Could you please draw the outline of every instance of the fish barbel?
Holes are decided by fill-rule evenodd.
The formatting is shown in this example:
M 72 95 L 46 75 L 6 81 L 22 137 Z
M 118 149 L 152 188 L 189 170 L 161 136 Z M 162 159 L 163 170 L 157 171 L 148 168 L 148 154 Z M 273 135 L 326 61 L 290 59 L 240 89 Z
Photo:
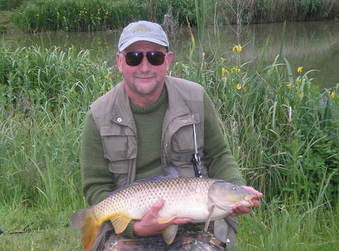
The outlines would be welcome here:
M 102 224 L 107 221 L 111 221 L 116 234 L 120 234 L 124 231 L 131 220 L 140 220 L 150 209 L 152 205 L 161 199 L 166 202 L 160 211 L 158 217 L 158 223 L 167 223 L 176 217 L 183 218 L 191 218 L 193 222 L 208 222 L 224 218 L 231 212 L 233 204 L 241 204 L 249 207 L 252 206 L 251 199 L 255 198 L 255 194 L 239 186 L 221 180 L 204 178 L 190 177 L 177 177 L 173 178 L 157 177 L 146 181 L 135 182 L 114 192 L 104 200 L 86 209 L 75 212 L 71 217 L 71 227 L 82 231 L 82 244 L 86 250 L 90 250 L 93 246 Z M 162 234 L 165 242 L 168 244 L 172 243 L 177 232 L 178 225 L 170 225 Z

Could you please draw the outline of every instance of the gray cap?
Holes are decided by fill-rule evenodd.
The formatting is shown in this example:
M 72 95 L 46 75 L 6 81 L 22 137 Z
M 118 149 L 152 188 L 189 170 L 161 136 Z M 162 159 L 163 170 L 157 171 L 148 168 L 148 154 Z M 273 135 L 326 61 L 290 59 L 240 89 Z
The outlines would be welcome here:
M 169 46 L 169 42 L 166 34 L 162 28 L 159 24 L 147 21 L 139 21 L 128 24 L 122 31 L 119 41 L 118 46 L 119 53 L 135 42 L 140 41 L 146 41 L 151 42 L 167 47 Z

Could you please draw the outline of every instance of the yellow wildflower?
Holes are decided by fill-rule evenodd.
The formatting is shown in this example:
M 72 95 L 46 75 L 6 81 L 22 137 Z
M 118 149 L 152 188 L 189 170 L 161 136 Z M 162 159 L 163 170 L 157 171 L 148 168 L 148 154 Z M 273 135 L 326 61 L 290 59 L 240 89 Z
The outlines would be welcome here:
M 336 97 L 336 93 L 333 91 L 331 92 L 329 92 L 328 96 L 333 99 L 337 98 Z
M 112 76 L 112 72 L 110 72 L 104 77 L 109 80 L 110 80 Z
M 292 87 L 292 83 L 290 82 L 289 81 L 286 85 L 287 88 L 291 88 Z
M 224 57 L 220 57 L 219 59 L 222 63 L 223 62 L 226 60 Z
M 243 49 L 243 47 L 239 44 L 237 45 L 235 45 L 232 49 L 233 52 L 236 52 L 240 53 Z
M 303 66 L 298 66 L 297 69 L 297 73 L 302 73 L 303 71 Z
M 301 79 L 297 79 L 296 82 L 298 84 L 299 84 L 303 81 Z
M 231 70 L 232 73 L 237 73 L 241 71 L 241 68 L 236 66 L 234 67 L 232 67 Z
M 238 83 L 235 87 L 238 91 L 239 90 L 243 89 L 244 86 L 242 84 Z
M 222 66 L 221 71 L 222 76 L 224 76 L 230 72 L 225 68 L 223 67 Z

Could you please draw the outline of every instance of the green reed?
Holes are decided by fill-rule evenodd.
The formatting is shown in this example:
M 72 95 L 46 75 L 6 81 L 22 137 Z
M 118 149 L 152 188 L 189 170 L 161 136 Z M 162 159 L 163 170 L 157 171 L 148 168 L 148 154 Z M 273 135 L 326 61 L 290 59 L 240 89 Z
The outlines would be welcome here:
M 10 220 L 5 225 L 13 229 L 39 229 L 51 226 L 66 226 L 71 211 L 85 206 L 81 190 L 79 170 L 79 144 L 83 120 L 91 102 L 111 88 L 112 83 L 117 83 L 121 78 L 114 68 L 108 68 L 106 62 L 92 62 L 88 51 L 79 51 L 73 48 L 64 51 L 58 48 L 44 49 L 33 47 L 14 49 L 2 46 L 0 52 L 0 189 L 1 219 L 7 214 Z M 280 201 L 273 210 L 279 210 L 279 206 L 290 207 L 294 205 L 302 211 L 314 208 L 330 208 L 337 205 L 338 194 L 337 187 L 338 172 L 337 133 L 338 123 L 336 115 L 338 104 L 336 88 L 321 91 L 314 85 L 309 77 L 310 71 L 293 69 L 287 61 L 278 57 L 272 64 L 258 68 L 254 73 L 248 70 L 249 64 L 233 64 L 221 57 L 209 58 L 205 57 L 203 62 L 186 64 L 176 63 L 171 70 L 170 74 L 196 81 L 204 85 L 217 107 L 226 130 L 226 136 L 235 157 L 238 161 L 249 184 L 264 192 L 266 201 L 270 203 L 277 197 Z M 266 245 L 275 235 L 260 240 Z M 234 50 L 234 56 L 238 58 L 240 51 Z M 287 220 L 289 214 L 284 214 L 282 219 L 277 220 Z
M 335 250 L 339 240 L 336 233 L 338 230 L 338 209 L 326 210 L 322 207 L 316 207 L 303 204 L 303 202 L 296 203 L 292 206 L 283 204 L 277 200 L 273 200 L 269 204 L 264 203 L 261 208 L 255 209 L 253 213 L 240 218 L 239 238 L 238 243 L 237 250 L 310 250 L 314 251 L 319 250 Z
M 321 90 L 313 84 L 309 76 L 312 70 L 306 71 L 302 68 L 292 69 L 288 61 L 277 57 L 273 63 L 264 67 L 258 66 L 256 73 L 250 63 L 240 63 L 239 58 L 240 51 L 238 45 L 233 48 L 234 59 L 220 57 L 189 65 L 183 65 L 177 64 L 173 73 L 193 80 L 203 84 L 210 94 L 218 109 L 227 131 L 227 137 L 233 153 L 239 162 L 248 181 L 265 193 L 268 199 L 278 196 L 288 199 L 292 197 L 297 200 L 303 198 L 318 203 L 336 203 L 338 194 L 337 186 L 339 157 L 338 152 L 338 122 L 336 116 L 338 110 L 337 87 L 331 89 Z
M 10 210 L 16 211 L 20 208 L 27 210 L 40 211 L 33 218 L 30 226 L 23 225 L 19 228 L 25 227 L 36 229 L 52 222 L 62 221 L 65 225 L 71 209 L 84 207 L 81 188 L 78 159 L 80 131 L 82 127 L 82 122 L 92 98 L 106 92 L 110 85 L 110 73 L 104 62 L 100 66 L 90 61 L 88 51 L 78 51 L 73 48 L 65 51 L 56 48 L 47 50 L 34 47 L 17 49 L 10 49 L 2 47 L 0 51 L 0 90 L 0 170 L 1 174 L 0 185 L 1 193 L 0 204 Z M 50 215 L 57 215 L 56 218 L 50 219 Z
M 50 30 L 79 31 L 83 31 L 106 30 L 120 27 L 131 21 L 147 18 L 147 14 L 144 8 L 140 7 L 133 1 L 116 1 L 94 0 L 35 0 L 37 1 L 32 1 L 18 9 L 14 16 L 14 22 L 22 29 L 29 32 L 36 32 Z

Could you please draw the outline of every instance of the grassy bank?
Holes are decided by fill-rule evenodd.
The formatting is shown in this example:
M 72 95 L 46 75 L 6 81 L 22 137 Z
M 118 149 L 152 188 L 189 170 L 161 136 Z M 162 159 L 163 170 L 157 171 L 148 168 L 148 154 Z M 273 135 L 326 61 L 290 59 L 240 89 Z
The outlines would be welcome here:
M 21 6 L 16 9 L 13 21 L 20 29 L 30 32 L 35 32 L 51 30 L 78 31 L 86 31 L 103 30 L 119 28 L 132 21 L 143 19 L 152 20 L 162 23 L 165 14 L 171 6 L 173 14 L 171 20 L 181 25 L 187 26 L 187 21 L 194 25 L 199 24 L 202 15 L 206 20 L 205 24 L 233 24 L 260 23 L 290 21 L 300 21 L 332 19 L 339 13 L 339 3 L 335 0 L 306 0 L 292 1 L 278 0 L 274 1 L 258 0 L 254 1 L 250 0 L 243 1 L 229 0 L 220 0 L 216 1 L 208 0 L 186 0 L 182 1 L 176 0 L 162 0 L 158 1 L 152 0 L 145 1 L 139 0 L 122 0 L 118 1 L 90 0 L 30 0 L 26 1 L 16 1 L 16 6 Z M 4 0 L 0 0 L 3 6 L 9 5 L 10 1 Z
M 292 68 L 287 60 L 278 58 L 270 65 L 257 65 L 257 73 L 246 71 L 249 66 L 241 61 L 242 45 L 233 47 L 233 61 L 237 64 L 231 64 L 220 55 L 196 60 L 193 46 L 191 64 L 176 63 L 171 70 L 172 75 L 187 78 L 203 84 L 212 97 L 228 133 L 227 137 L 233 152 L 249 184 L 254 186 L 265 193 L 265 205 L 251 216 L 244 217 L 240 235 L 240 247 L 244 250 L 315 250 L 331 248 L 338 244 L 337 234 L 338 196 L 338 101 L 336 88 L 321 90 L 312 84 L 308 69 Z M 77 245 L 78 234 L 65 229 L 68 225 L 68 217 L 74 210 L 85 206 L 80 186 L 79 167 L 79 140 L 84 116 L 91 102 L 111 88 L 120 78 L 116 70 L 108 68 L 105 62 L 93 62 L 87 51 L 51 49 L 43 49 L 34 47 L 14 49 L 3 45 L 0 49 L 0 204 L 0 226 L 7 231 L 34 231 L 28 234 L 14 235 L 0 235 L 1 247 L 15 247 L 16 243 L 21 249 L 43 250 L 47 247 L 56 247 L 55 238 L 59 239 L 63 250 L 73 250 Z
M 262 210 L 258 210 L 250 215 L 240 217 L 240 226 L 238 234 L 238 241 L 237 250 L 242 251 L 270 251 L 275 250 L 286 251 L 290 250 L 297 251 L 305 251 L 334 250 L 338 247 L 339 241 L 337 236 L 338 230 L 338 217 L 335 217 L 335 212 L 327 212 L 320 209 L 312 209 L 300 212 L 297 208 L 289 209 L 275 205 L 272 205 Z M 79 241 L 81 235 L 77 232 L 65 227 L 54 226 L 43 230 L 20 234 L 10 234 L 0 235 L 1 246 L 0 250 L 5 251 L 14 249 L 22 251 L 29 250 L 43 251 L 46 250 L 60 250 L 69 251 L 82 250 Z M 25 221 L 31 220 L 29 214 Z M 10 220 L 3 223 L 9 223 L 5 225 L 10 225 Z M 1 219 L 5 218 L 0 215 Z

